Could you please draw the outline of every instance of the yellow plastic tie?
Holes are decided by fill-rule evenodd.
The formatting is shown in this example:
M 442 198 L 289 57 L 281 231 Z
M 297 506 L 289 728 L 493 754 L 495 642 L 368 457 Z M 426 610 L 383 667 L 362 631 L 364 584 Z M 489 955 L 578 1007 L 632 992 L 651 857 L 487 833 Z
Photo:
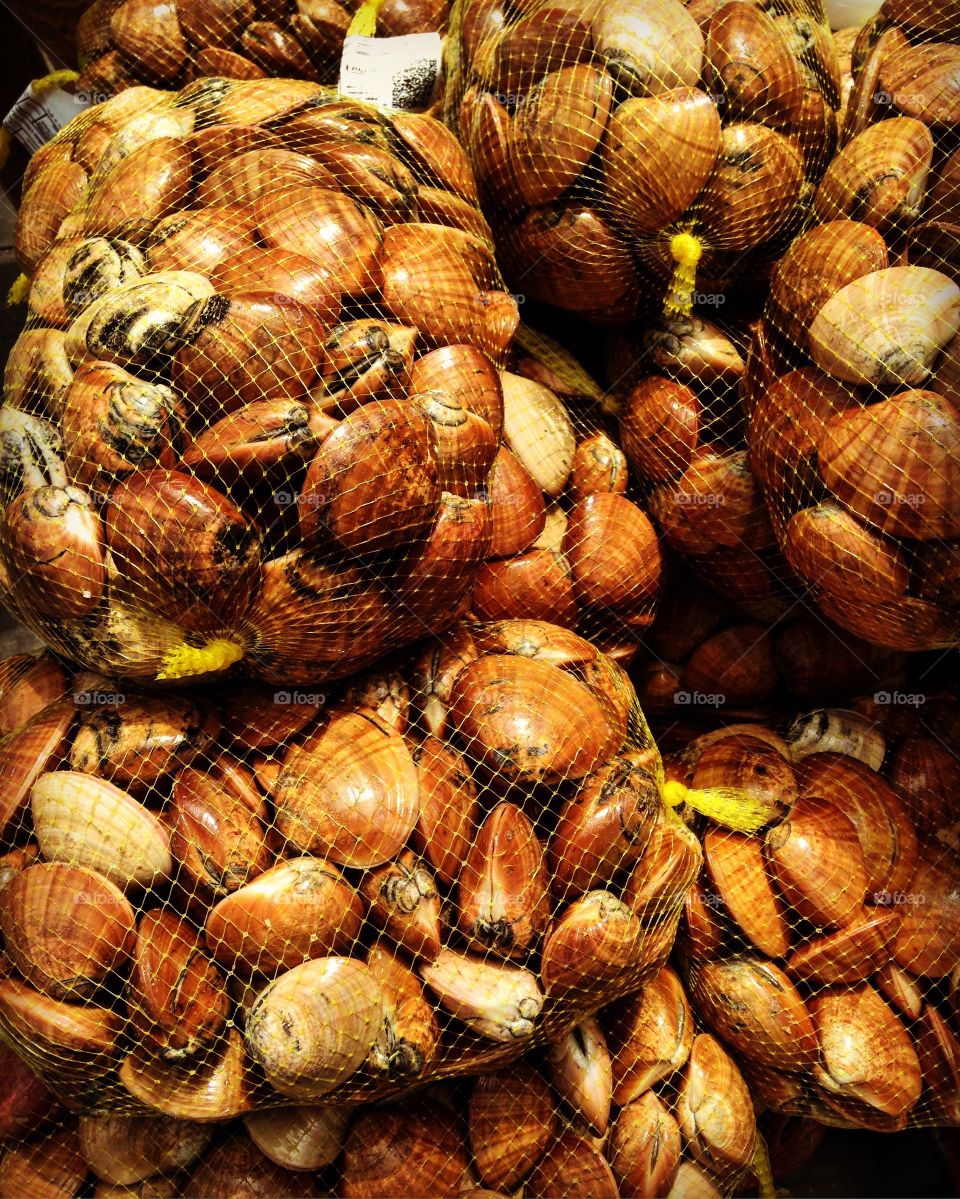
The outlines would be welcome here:
M 40 99 L 51 92 L 66 85 L 76 82 L 79 77 L 79 72 L 72 70 L 59 70 L 32 82 L 31 89 L 35 98 Z
M 30 282 L 26 275 L 21 273 L 15 280 L 7 293 L 6 302 L 6 307 L 13 307 L 25 303 L 29 294 L 30 286 Z
M 768 1150 L 763 1136 L 757 1132 L 753 1152 L 752 1169 L 758 1184 L 759 1199 L 777 1199 L 777 1195 Z
M 737 788 L 689 788 L 677 780 L 669 780 L 662 785 L 661 794 L 664 802 L 670 809 L 685 804 L 709 819 L 731 830 L 751 834 L 757 832 L 775 816 L 777 809 L 776 801 L 761 799 Z
M 689 317 L 692 312 L 696 281 L 696 270 L 703 253 L 703 245 L 700 239 L 688 230 L 675 234 L 670 240 L 670 250 L 676 264 L 664 305 L 664 315 Z
M 168 651 L 163 657 L 161 669 L 156 676 L 158 680 L 171 680 L 220 672 L 242 659 L 244 655 L 244 649 L 237 643 L 224 638 L 217 638 L 200 647 L 195 647 L 182 643 Z
M 346 36 L 357 36 L 374 37 L 376 33 L 377 16 L 384 0 L 365 0 L 353 16 Z

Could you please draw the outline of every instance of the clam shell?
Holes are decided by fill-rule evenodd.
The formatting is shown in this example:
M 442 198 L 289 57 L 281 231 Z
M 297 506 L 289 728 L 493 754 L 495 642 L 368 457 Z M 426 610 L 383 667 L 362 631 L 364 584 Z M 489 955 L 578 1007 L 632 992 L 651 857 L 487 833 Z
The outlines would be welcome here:
M 432 183 L 470 202 L 477 201 L 476 185 L 470 165 L 462 147 L 454 135 L 441 123 L 416 113 L 398 112 L 390 116 L 390 127 L 401 143 L 401 150 L 410 160 L 415 173 L 422 176 L 422 181 Z
M 250 209 L 225 205 L 221 207 L 214 206 L 194 211 L 175 211 L 155 224 L 145 242 L 146 259 L 152 272 L 178 270 L 196 271 L 219 283 L 230 259 L 248 255 L 253 248 L 254 218 Z
M 325 325 L 336 321 L 341 311 L 341 291 L 339 285 L 321 265 L 301 254 L 249 245 L 242 248 L 218 265 L 209 267 L 211 281 L 222 295 L 235 299 L 242 308 L 242 299 L 259 297 L 261 301 L 278 303 L 281 299 L 289 299 L 303 307 L 309 330 L 314 331 L 309 317 L 318 319 Z M 290 316 L 297 317 L 297 311 L 295 307 Z
M 504 371 L 501 375 L 504 410 L 504 437 L 508 447 L 546 495 L 556 498 L 564 488 L 571 474 L 576 446 L 573 426 L 561 402 L 553 392 L 532 380 Z
M 93 1062 L 101 1078 L 106 1064 L 103 1059 L 112 1054 L 124 1026 L 124 1018 L 114 1011 L 88 1002 L 70 1003 L 44 995 L 17 979 L 0 979 L 0 1015 L 6 1035 L 10 1036 L 18 1050 L 36 1070 L 49 1070 L 52 1064 L 68 1074 L 75 1063 L 88 1070 Z
M 238 1199 L 242 1196 L 284 1195 L 290 1199 L 314 1199 L 321 1193 L 314 1178 L 308 1174 L 292 1172 L 277 1165 L 246 1136 L 235 1132 L 208 1152 L 182 1184 L 179 1193 L 183 1199 L 201 1199 L 212 1194 L 221 1195 L 226 1199 Z
M 960 764 L 952 752 L 932 739 L 924 736 L 905 736 L 900 742 L 890 764 L 889 775 L 890 782 L 903 800 L 916 827 L 922 835 L 950 845 L 955 818 L 948 797 L 960 783 Z
M 751 1095 L 734 1061 L 712 1035 L 701 1033 L 695 1037 L 682 1081 L 678 1085 L 676 1114 L 687 1152 L 716 1178 L 723 1179 L 742 1171 L 752 1160 L 757 1131 Z
M 552 994 L 575 992 L 580 996 L 590 995 L 600 987 L 634 980 L 646 965 L 642 958 L 644 932 L 638 916 L 610 890 L 592 890 L 569 906 L 555 922 L 546 937 L 542 951 L 541 974 L 545 988 Z
M 56 1129 L 32 1142 L 12 1144 L 4 1153 L 0 1161 L 0 1194 L 10 1197 L 28 1195 L 51 1199 L 68 1199 L 82 1188 L 88 1173 L 87 1163 L 82 1155 L 76 1129 Z
M 893 961 L 888 961 L 876 974 L 873 980 L 878 989 L 895 1010 L 911 1020 L 919 1020 L 924 1002 L 924 992 L 921 982 L 910 975 Z
M 166 385 L 140 379 L 113 363 L 90 361 L 80 364 L 64 394 L 61 418 L 66 465 L 77 483 L 87 487 L 108 486 L 112 480 L 137 469 L 147 469 L 153 466 L 172 468 L 176 465 L 183 439 L 186 414 L 176 394 Z
M 99 776 L 138 795 L 152 792 L 161 780 L 211 752 L 221 724 L 218 715 L 202 702 L 175 696 L 158 697 L 142 694 L 128 697 L 115 707 L 99 706 L 82 713 L 68 759 L 71 770 Z
M 693 884 L 684 901 L 683 924 L 683 950 L 693 958 L 711 960 L 720 956 L 724 940 L 725 930 L 717 909 L 719 897 L 705 889 L 702 880 Z
M 347 416 L 323 443 L 308 470 L 300 500 L 300 524 L 303 537 L 310 542 L 327 530 L 347 550 L 371 552 L 411 541 L 426 531 L 434 519 L 441 492 L 435 437 L 429 420 L 405 401 L 388 400 L 367 405 Z
M 219 101 L 216 108 L 216 117 L 219 123 L 227 125 L 254 126 L 277 122 L 308 106 L 322 94 L 319 84 L 304 80 L 274 79 L 268 78 L 242 82 L 233 86 Z
M 183 139 L 160 137 L 135 149 L 107 174 L 96 178 L 87 195 L 83 220 L 84 232 L 91 237 L 118 237 L 137 242 L 143 239 L 158 221 L 184 205 L 192 188 L 193 164 L 189 149 Z
M 7 507 L 3 517 L 0 539 L 9 569 L 17 575 L 25 597 L 39 613 L 49 617 L 69 620 L 90 615 L 99 605 L 106 581 L 101 520 L 92 496 L 81 488 L 44 486 L 22 494 Z
M 659 482 L 671 479 L 682 473 L 689 465 L 700 440 L 700 405 L 696 394 L 687 385 L 659 375 L 653 375 L 638 382 L 621 404 L 619 432 L 623 450 L 632 467 L 646 480 Z
M 204 479 L 225 483 L 237 474 L 248 482 L 255 482 L 267 472 L 276 467 L 294 469 L 310 459 L 320 443 L 336 426 L 335 421 L 319 413 L 311 406 L 295 400 L 281 399 L 250 403 L 226 416 L 193 440 L 182 456 L 182 464 Z
M 797 781 L 793 768 L 780 744 L 752 734 L 760 730 L 750 730 L 725 736 L 709 744 L 698 756 L 691 784 L 697 788 L 723 787 L 744 790 L 757 799 L 770 804 L 774 811 L 781 813 L 790 809 L 797 795 Z
M 840 380 L 860 384 L 914 386 L 927 378 L 936 355 L 960 330 L 960 288 L 945 275 L 921 266 L 889 267 L 859 278 L 836 291 L 818 312 L 809 328 L 808 347 L 816 364 Z
M 867 909 L 863 916 L 839 931 L 804 942 L 791 953 L 786 963 L 787 969 L 795 978 L 824 985 L 855 984 L 863 981 L 883 965 L 889 954 L 890 944 L 900 928 L 901 918 L 897 911 L 889 909 Z
M 405 850 L 393 861 L 366 874 L 360 882 L 359 891 L 368 904 L 370 917 L 388 936 L 409 953 L 431 959 L 440 952 L 440 898 L 435 881 L 429 869 L 411 850 Z
M 211 169 L 197 191 L 197 200 L 204 210 L 234 207 L 242 212 L 261 198 L 285 188 L 317 187 L 330 189 L 336 185 L 332 173 L 313 158 L 293 150 L 264 143 L 262 131 L 250 134 L 252 146 L 245 150 L 239 145 L 232 147 L 219 144 L 216 148 L 219 152 L 214 160 L 209 148 L 206 152 Z M 255 218 L 244 213 L 244 221 L 250 219 L 255 226 Z
M 756 957 L 738 957 L 723 961 L 691 964 L 688 977 L 691 998 L 697 1006 L 701 1019 L 729 1045 L 750 1060 L 789 1072 L 802 1072 L 815 1066 L 818 1056 L 816 1031 L 804 1001 L 785 973 L 772 963 Z
M 837 752 L 824 752 L 806 757 L 798 770 L 801 794 L 825 797 L 852 821 L 857 831 L 867 871 L 867 889 L 874 894 L 884 890 L 901 891 L 910 886 L 918 861 L 917 839 L 909 813 L 901 800 L 883 780 L 864 763 Z
M 486 479 L 498 448 L 493 431 L 486 421 L 469 412 L 452 396 L 442 391 L 413 394 L 411 399 L 432 425 L 437 448 L 439 478 L 443 490 L 462 496 L 474 495 Z
M 492 653 L 462 670 L 453 684 L 451 710 L 461 735 L 465 738 L 468 754 L 501 774 L 506 781 L 552 783 L 584 777 L 615 749 L 620 738 L 611 720 L 593 693 L 582 682 L 544 662 Z
M 396 1081 L 416 1078 L 428 1072 L 437 1053 L 440 1030 L 434 1007 L 427 999 L 417 976 L 405 966 L 399 956 L 378 944 L 367 953 L 366 962 L 378 982 L 384 997 L 384 1015 L 381 1028 L 367 1061 L 367 1068 L 376 1075 Z
M 485 947 L 503 957 L 523 957 L 533 946 L 546 927 L 550 914 L 548 877 L 542 848 L 531 820 L 513 803 L 501 803 L 487 816 L 466 856 L 458 879 L 457 904 L 461 931 L 475 947 Z
M 616 223 L 635 236 L 651 235 L 679 218 L 694 200 L 712 172 L 721 149 L 720 118 L 712 98 L 693 86 L 683 86 L 646 98 L 629 99 L 615 109 L 610 118 L 601 151 L 604 188 Z
M 688 317 L 672 317 L 647 327 L 641 342 L 644 353 L 648 355 L 652 369 L 660 373 L 670 373 L 685 382 L 706 387 L 718 384 L 732 385 L 738 383 L 745 373 L 745 364 L 736 345 L 722 329 L 712 322 L 703 319 L 695 313 Z
M 187 55 L 187 48 L 178 19 L 178 7 L 170 0 L 125 0 L 110 18 L 110 34 L 114 45 L 156 79 L 162 82 L 173 82 L 180 73 Z
M 697 83 L 703 65 L 704 37 L 694 17 L 675 0 L 626 0 L 614 8 L 600 7 L 592 22 L 594 50 L 615 80 L 623 88 L 638 95 L 654 95 Z
M 667 1199 L 720 1199 L 722 1192 L 709 1174 L 696 1164 L 688 1160 L 682 1160 L 673 1183 L 667 1195 Z
M 269 21 L 254 21 L 245 28 L 240 38 L 240 48 L 269 74 L 292 75 L 309 78 L 317 76 L 313 66 L 303 47 L 292 33 Z
M 801 347 L 806 346 L 808 329 L 826 302 L 848 284 L 888 267 L 887 249 L 882 236 L 868 225 L 858 221 L 838 221 L 819 225 L 800 235 L 787 250 L 772 278 L 768 306 L 768 316 L 774 326 L 791 344 Z
M 627 488 L 627 459 L 615 442 L 605 432 L 598 432 L 579 440 L 575 451 L 572 476 L 570 480 L 570 496 L 576 502 L 595 494 L 623 494 Z
M 50 653 L 35 657 L 24 654 L 9 657 L 0 662 L 0 737 L 15 732 L 49 706 L 62 698 L 67 687 L 67 675 L 62 665 Z
M 750 5 L 722 3 L 714 11 L 706 27 L 705 51 L 707 62 L 706 77 L 723 95 L 726 109 L 737 117 L 761 121 L 777 129 L 796 123 L 803 100 L 804 80 L 800 68 L 775 20 L 767 13 Z
M 525 1191 L 534 1199 L 549 1199 L 556 1195 L 563 1195 L 567 1199 L 618 1199 L 619 1192 L 609 1165 L 598 1149 L 575 1129 L 571 1127 L 561 1132 L 527 1180 Z
M 268 985 L 256 999 L 246 1017 L 245 1040 L 249 1055 L 260 1065 L 270 1084 L 281 1093 L 300 1100 L 316 1099 L 343 1083 L 362 1065 L 376 1037 L 383 1013 L 383 994 L 367 965 L 344 957 L 320 957 L 297 966 Z M 293 1036 L 286 1032 L 287 1027 L 296 1030 Z
M 71 318 L 79 315 L 87 305 L 117 287 L 121 287 L 148 273 L 148 264 L 143 253 L 134 245 L 127 241 L 111 238 L 95 237 L 85 239 L 76 244 L 65 264 L 62 281 L 62 292 L 64 307 Z
M 418 776 L 410 754 L 400 735 L 372 712 L 364 710 L 336 716 L 287 752 L 274 794 L 278 830 L 303 852 L 323 851 L 337 864 L 364 868 L 379 865 L 395 856 L 411 834 L 419 815 Z
M 532 1036 L 545 999 L 536 978 L 531 972 L 518 966 L 473 958 L 450 949 L 443 949 L 434 961 L 420 965 L 419 971 L 427 986 L 437 997 L 444 1008 L 478 1033 L 495 1041 L 509 1043 Z
M 549 620 L 565 627 L 574 627 L 578 618 L 578 610 L 568 564 L 561 554 L 555 551 L 533 548 L 512 558 L 487 561 L 479 572 L 471 597 L 471 611 L 479 620 L 495 620 L 521 618 Z
M 470 1095 L 468 1111 L 469 1137 L 478 1176 L 486 1186 L 507 1192 L 518 1185 L 548 1148 L 557 1132 L 558 1120 L 550 1087 L 539 1072 L 526 1062 L 518 1062 L 495 1072 L 482 1075 L 474 1082 Z
M 148 886 L 172 873 L 173 864 L 169 848 L 169 836 L 157 818 L 128 794 L 107 781 L 79 772 L 62 770 L 41 775 L 32 788 L 31 804 L 36 837 L 45 858 L 95 870 L 120 887 Z
M 458 750 L 428 735 L 413 752 L 419 786 L 420 808 L 413 841 L 433 868 L 439 881 L 448 886 L 454 884 L 474 837 L 479 815 L 476 789 L 468 764 Z
M 133 1023 L 151 1052 L 159 1052 L 165 1061 L 176 1062 L 192 1056 L 199 1057 L 218 1037 L 223 1030 L 230 1010 L 230 1003 L 223 976 L 203 951 L 200 933 L 169 910 L 154 910 L 144 915 L 139 922 L 127 999 Z
M 265 806 L 248 769 L 240 763 L 221 754 L 210 769 L 187 768 L 181 771 L 175 781 L 167 817 L 171 832 L 171 851 L 179 864 L 182 879 L 194 894 L 206 899 L 214 899 L 236 890 L 268 867 L 270 858 L 263 822 L 266 816 Z
M 342 1161 L 340 1193 L 347 1199 L 373 1199 L 386 1194 L 415 1194 L 431 1198 L 458 1194 L 467 1170 L 467 1154 L 460 1122 L 436 1100 L 419 1098 L 412 1103 L 362 1112 L 354 1122 L 345 1143 Z
M 73 377 L 73 369 L 65 352 L 65 336 L 61 331 L 52 329 L 25 329 L 17 340 L 8 357 L 3 376 L 4 395 L 8 406 L 25 409 L 40 408 L 56 419 L 62 415 L 64 397 Z
M 491 509 L 492 529 L 492 540 L 489 553 L 494 558 L 512 557 L 521 553 L 532 545 L 543 531 L 546 519 L 546 507 L 542 490 L 524 466 L 505 446 L 501 446 L 495 458 L 488 476 L 486 487 Z
M 653 828 L 641 854 L 637 860 L 624 891 L 624 900 L 645 924 L 679 912 L 686 894 L 699 873 L 704 858 L 698 838 L 678 820 L 662 815 Z
M 654 1199 L 669 1192 L 680 1168 L 682 1146 L 679 1127 L 663 1102 L 651 1091 L 647 1091 L 638 1099 L 627 1104 L 617 1115 L 612 1125 L 607 1155 L 623 1194 L 634 1196 L 638 1199 Z
M 32 787 L 45 771 L 56 770 L 67 747 L 67 737 L 75 716 L 75 708 L 71 702 L 64 700 L 45 708 L 0 742 L 0 765 L 5 779 L 0 806 L 0 833 L 7 840 L 23 816 Z
M 78 161 L 60 163 L 42 171 L 24 188 L 14 235 L 14 251 L 18 263 L 28 274 L 32 274 L 41 259 L 54 242 L 65 218 L 85 197 L 87 191 L 88 173 Z
M 723 703 L 740 706 L 760 704 L 771 698 L 778 685 L 772 636 L 762 624 L 736 624 L 708 638 L 695 651 L 681 673 L 681 682 L 687 692 L 697 695 L 723 696 Z M 767 755 L 756 747 L 738 743 L 736 747 L 740 755 L 739 767 L 734 754 L 735 746 L 712 750 L 703 766 L 705 775 L 738 772 L 749 779 L 764 775 L 767 763 L 750 763 L 751 753 L 758 753 L 761 759 Z M 789 767 L 775 760 L 774 765 L 787 789 L 792 781 Z M 697 781 L 696 786 L 716 785 Z
M 124 966 L 131 953 L 135 931 L 133 909 L 118 887 L 92 870 L 51 862 L 32 865 L 18 873 L 4 890 L 0 924 L 8 957 L 27 982 L 57 999 L 81 999 L 93 994 L 112 969 Z
M 842 502 L 874 526 L 891 535 L 922 539 L 948 538 L 960 535 L 960 505 L 956 499 L 960 478 L 960 417 L 951 402 L 928 391 L 906 391 L 867 408 L 842 412 L 830 419 L 817 445 L 823 478 Z
M 886 744 L 881 732 L 863 717 L 852 711 L 821 709 L 792 722 L 788 735 L 790 752 L 795 763 L 815 753 L 833 752 L 854 758 L 875 771 L 880 770 L 886 751 Z
M 318 1170 L 330 1165 L 336 1160 L 342 1149 L 351 1115 L 348 1107 L 300 1105 L 276 1109 L 268 1109 L 250 1113 L 244 1117 L 244 1125 L 248 1134 L 258 1149 L 279 1166 L 292 1170 Z
M 859 915 L 867 890 L 866 868 L 855 825 L 842 810 L 826 801 L 807 797 L 798 800 L 786 819 L 767 833 L 764 844 L 771 869 L 779 887 L 800 915 L 819 926 L 846 926 Z
M 578 1025 L 565 1037 L 549 1046 L 546 1057 L 552 1085 L 569 1108 L 585 1121 L 598 1137 L 606 1134 L 610 1118 L 613 1080 L 611 1057 L 602 1031 L 596 1019 L 589 1018 Z
M 399 223 L 410 219 L 418 205 L 419 185 L 408 167 L 390 151 L 361 141 L 346 141 L 318 145 L 312 155 L 314 161 L 331 174 L 337 187 L 374 209 L 387 223 Z M 468 212 L 473 206 L 467 205 Z
M 884 92 L 900 112 L 934 126 L 949 126 L 960 120 L 960 102 L 957 95 L 960 70 L 960 49 L 952 43 L 929 43 L 913 46 L 906 45 L 895 54 L 886 54 L 880 64 L 880 83 Z
M 953 855 L 938 848 L 922 846 L 920 862 L 909 886 L 908 902 L 901 906 L 902 925 L 893 943 L 892 956 L 897 964 L 912 973 L 936 978 L 946 976 L 954 968 L 960 944 L 960 905 L 957 901 L 957 862 Z
M 176 1066 L 139 1048 L 125 1058 L 119 1069 L 120 1081 L 129 1093 L 143 1105 L 168 1117 L 196 1122 L 216 1122 L 233 1118 L 251 1109 L 253 1089 L 244 1052 L 243 1040 L 237 1028 L 229 1028 L 225 1040 L 215 1052 L 205 1055 L 204 1061 L 183 1067 Z
M 903 1115 L 915 1106 L 921 1091 L 921 1066 L 909 1036 L 899 1020 L 870 985 L 866 984 L 856 989 L 824 992 L 810 1000 L 809 1008 L 818 1035 L 822 1065 L 815 1065 L 813 1072 L 818 1084 L 831 1095 L 854 1100 L 891 1117 Z
M 785 556 L 793 569 L 816 586 L 867 601 L 879 596 L 893 600 L 906 592 L 910 582 L 909 573 L 899 548 L 862 525 L 842 507 L 834 503 L 825 503 L 816 507 L 804 509 L 791 517 L 786 527 Z
M 310 959 L 351 950 L 356 940 L 364 915 L 364 903 L 334 864 L 312 857 L 298 857 L 281 862 L 221 900 L 208 914 L 204 928 L 205 942 L 214 959 L 227 969 L 274 974 L 280 970 L 289 970 Z
M 383 321 L 366 319 L 345 322 L 334 327 L 323 342 L 327 360 L 322 369 L 323 395 L 314 390 L 314 397 L 326 408 L 336 405 L 340 412 L 345 413 L 375 397 L 383 399 L 405 399 L 408 393 L 431 390 L 433 382 L 424 386 L 413 383 L 413 354 L 418 333 L 416 329 Z M 436 383 L 437 389 L 446 386 L 441 378 Z
M 671 967 L 664 966 L 638 995 L 623 1000 L 611 1010 L 604 1024 L 612 1062 L 614 1103 L 622 1108 L 636 1100 L 660 1081 L 669 1077 L 682 1067 L 689 1057 L 694 1037 L 693 1021 L 688 1000 L 679 979 Z
M 576 794 L 563 805 L 549 847 L 549 864 L 556 894 L 560 896 L 587 891 L 601 884 L 609 883 L 621 868 L 636 861 L 644 851 L 660 809 L 659 792 L 645 756 L 641 752 L 627 751 L 620 753 L 583 781 Z
M 211 1139 L 212 1131 L 201 1125 L 151 1116 L 130 1117 L 106 1115 L 102 1116 L 81 1116 L 78 1130 L 81 1152 L 87 1164 L 101 1181 L 120 1186 L 130 1186 L 161 1173 L 171 1173 L 186 1167 L 202 1155 Z
M 421 636 L 426 629 L 420 611 L 433 612 L 442 623 L 437 628 L 449 626 L 468 606 L 472 584 L 491 543 L 492 521 L 489 506 L 483 497 L 467 498 L 442 491 L 430 535 L 409 555 L 396 576 L 397 594 L 401 603 L 407 605 L 408 619 L 400 625 L 413 638 Z
M 814 202 L 814 211 L 821 222 L 845 219 L 861 222 L 883 233 L 916 219 L 924 203 L 934 147 L 932 136 L 925 125 L 909 118 L 892 118 L 866 129 L 848 142 L 832 161 L 819 185 Z
M 652 603 L 660 587 L 662 564 L 660 545 L 653 525 L 641 509 L 623 496 L 607 493 L 589 496 L 575 503 L 568 513 L 568 522 L 563 541 L 563 551 L 570 565 L 576 597 L 583 606 L 631 612 Z
M 769 957 L 780 958 L 785 956 L 790 946 L 790 933 L 784 909 L 770 882 L 765 868 L 762 841 L 758 838 L 711 827 L 703 838 L 704 860 L 712 881 L 719 892 L 725 908 L 754 945 Z
M 411 391 L 415 393 L 434 390 L 442 390 L 454 396 L 463 408 L 485 420 L 499 441 L 503 429 L 504 411 L 503 392 L 500 374 L 486 355 L 472 345 L 452 345 L 439 347 L 420 356 L 411 366 L 409 382 Z

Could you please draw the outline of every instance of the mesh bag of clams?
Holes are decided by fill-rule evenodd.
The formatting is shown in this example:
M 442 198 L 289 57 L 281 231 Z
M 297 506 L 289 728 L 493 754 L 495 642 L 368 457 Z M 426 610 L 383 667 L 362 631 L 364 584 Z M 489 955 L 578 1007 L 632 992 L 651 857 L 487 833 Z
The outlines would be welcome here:
M 734 832 L 698 817 L 693 823 L 703 847 L 703 871 L 685 901 L 676 959 L 699 1024 L 722 1040 L 742 1069 L 759 1109 L 810 1116 L 826 1124 L 891 1132 L 914 1124 L 955 1127 L 960 1121 L 960 844 L 953 805 L 960 754 L 956 698 L 931 696 L 929 709 L 892 706 L 882 694 L 846 709 L 823 709 L 797 718 L 788 728 L 745 722 L 704 734 L 665 759 L 666 773 L 692 787 L 735 787 L 768 805 L 766 822 L 751 833 Z
M 842 84 L 834 43 L 818 0 L 772 0 L 760 3 L 664 0 L 621 0 L 613 4 L 575 0 L 459 0 L 451 15 L 445 112 L 473 160 L 508 280 L 519 291 L 600 324 L 623 324 L 651 309 L 666 320 L 664 334 L 688 321 L 695 297 L 755 290 L 805 218 L 810 200 L 835 145 Z
M 958 283 L 960 168 L 955 129 L 960 115 L 960 12 L 956 5 L 899 0 L 885 4 L 852 45 L 852 82 L 839 146 L 813 197 L 815 225 L 795 240 L 777 268 L 748 369 L 749 444 L 753 470 L 767 500 L 776 538 L 794 575 L 810 588 L 822 613 L 842 627 L 879 645 L 910 651 L 956 646 L 960 640 L 960 418 L 956 387 L 960 357 L 960 289 Z
M 644 511 L 624 494 L 628 476 L 596 384 L 567 380 L 566 360 L 531 333 L 511 358 L 519 302 L 502 288 L 466 158 L 445 126 L 421 114 L 384 114 L 301 80 L 195 83 L 177 95 L 133 87 L 77 118 L 30 162 L 17 231 L 17 254 L 28 278 L 28 321 L 6 364 L 0 424 L 0 592 L 14 612 L 61 654 L 88 667 L 146 679 L 212 676 L 226 670 L 287 686 L 345 676 L 384 653 L 452 625 L 482 580 L 479 611 L 488 618 L 531 615 L 628 642 L 650 620 L 661 577 L 660 542 Z
M 293 1100 L 354 1103 L 395 1095 L 405 1087 L 508 1063 L 536 1044 L 560 1038 L 599 1006 L 640 989 L 670 955 L 685 895 L 701 865 L 700 842 L 675 813 L 680 804 L 752 828 L 766 811 L 745 790 L 688 788 L 665 777 L 660 757 L 623 669 L 573 632 L 542 621 L 469 622 L 325 694 L 238 681 L 186 691 L 142 689 L 135 682 L 82 671 L 70 676 L 52 655 L 7 659 L 0 674 L 2 805 L 0 1032 L 50 1086 L 84 1111 L 155 1111 L 174 1118 L 216 1120 Z
M 343 44 L 360 4 L 358 0 L 161 0 L 96 0 L 84 10 L 77 27 L 78 90 L 104 98 L 139 83 L 175 89 L 194 79 L 213 76 L 236 80 L 250 80 L 278 76 L 336 84 Z M 447 21 L 448 0 L 367 0 L 364 9 L 372 10 L 369 33 L 391 36 L 442 31 Z

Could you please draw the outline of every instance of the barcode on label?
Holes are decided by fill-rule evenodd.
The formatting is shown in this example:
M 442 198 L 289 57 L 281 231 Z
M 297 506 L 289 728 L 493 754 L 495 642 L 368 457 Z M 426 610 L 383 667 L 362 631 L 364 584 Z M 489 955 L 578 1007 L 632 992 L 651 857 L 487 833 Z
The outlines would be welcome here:
M 414 110 L 427 108 L 432 101 L 440 71 L 442 42 L 439 34 L 428 33 L 389 38 L 348 37 L 344 42 L 339 88 L 345 95 L 386 108 Z
M 54 137 L 62 128 L 90 103 L 86 98 L 70 95 L 58 88 L 40 98 L 34 95 L 32 85 L 28 86 L 3 121 L 3 126 L 32 154 Z

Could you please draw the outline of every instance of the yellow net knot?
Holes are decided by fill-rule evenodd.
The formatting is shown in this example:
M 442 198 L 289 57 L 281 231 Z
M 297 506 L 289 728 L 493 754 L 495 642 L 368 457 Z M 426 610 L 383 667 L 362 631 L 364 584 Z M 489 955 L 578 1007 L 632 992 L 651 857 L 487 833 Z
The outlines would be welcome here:
M 675 779 L 662 783 L 661 794 L 664 804 L 672 809 L 684 804 L 706 818 L 731 830 L 752 834 L 760 830 L 776 816 L 778 809 L 776 800 L 759 797 L 737 788 L 716 787 L 710 788 L 690 788 Z
M 32 82 L 31 89 L 36 99 L 41 99 L 51 92 L 68 84 L 74 83 L 79 77 L 78 72 L 73 70 L 60 70 L 49 74 Z
M 9 307 L 13 307 L 26 302 L 30 288 L 30 282 L 26 275 L 21 273 L 15 280 L 8 291 L 5 304 Z
M 666 806 L 671 807 L 677 807 L 686 801 L 689 790 L 684 784 L 676 780 L 669 780 L 664 783 L 662 791 L 662 798 Z
M 696 270 L 703 253 L 703 242 L 695 235 L 687 230 L 674 234 L 670 241 L 671 254 L 676 264 L 664 306 L 665 315 L 689 316 L 692 312 L 696 280 Z
M 163 657 L 161 669 L 156 676 L 158 680 L 171 680 L 223 671 L 244 657 L 244 649 L 237 643 L 224 638 L 217 638 L 200 647 L 195 647 L 182 643 L 168 651 Z
M 377 16 L 385 0 L 365 0 L 355 13 L 348 29 L 347 36 L 357 36 L 374 37 L 376 33 Z

